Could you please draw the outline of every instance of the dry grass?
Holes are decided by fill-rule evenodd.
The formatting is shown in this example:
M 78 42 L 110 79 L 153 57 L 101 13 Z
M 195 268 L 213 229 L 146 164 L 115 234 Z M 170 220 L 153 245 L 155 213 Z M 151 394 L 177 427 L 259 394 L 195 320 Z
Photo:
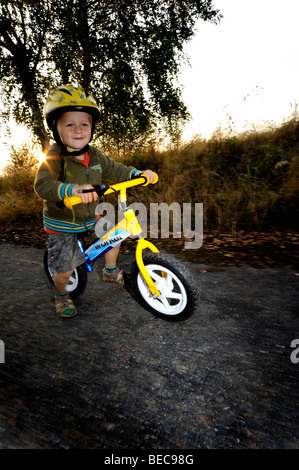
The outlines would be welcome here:
M 23 171 L 19 170 L 15 172 L 10 171 L 5 175 L 0 177 L 0 221 L 19 222 L 34 221 L 38 224 L 41 220 L 42 206 L 42 202 L 35 194 L 33 190 L 34 175 L 35 174 L 28 170 Z
M 141 187 L 135 190 L 145 204 L 152 202 L 165 202 L 169 204 L 173 202 L 202 202 L 204 206 L 204 228 L 210 229 L 228 230 L 234 232 L 241 229 L 250 230 L 266 230 L 272 227 L 299 230 L 298 200 L 299 188 L 299 123 L 297 119 L 293 119 L 279 127 L 258 132 L 249 133 L 230 138 L 219 135 L 210 140 L 195 140 L 176 151 L 157 151 L 153 146 L 149 149 L 141 149 L 123 157 L 123 163 L 142 169 L 151 168 L 159 174 L 160 183 L 156 186 L 148 186 L 145 192 Z M 0 177 L 0 220 L 21 220 L 32 219 L 41 220 L 42 203 L 33 192 L 34 173 L 31 169 L 22 170 L 15 168 L 4 177 Z
M 216 228 L 234 231 L 240 229 L 266 229 L 272 226 L 299 229 L 298 206 L 299 180 L 299 122 L 295 118 L 277 128 L 244 134 L 230 138 L 219 135 L 210 140 L 195 140 L 176 152 L 163 152 L 151 159 L 151 153 L 138 155 L 138 160 L 143 162 L 143 168 L 152 168 L 158 171 L 162 184 L 157 188 L 160 200 L 169 203 L 176 201 L 181 202 L 204 202 L 204 227 L 209 228 Z M 137 162 L 132 155 L 126 162 L 135 165 Z

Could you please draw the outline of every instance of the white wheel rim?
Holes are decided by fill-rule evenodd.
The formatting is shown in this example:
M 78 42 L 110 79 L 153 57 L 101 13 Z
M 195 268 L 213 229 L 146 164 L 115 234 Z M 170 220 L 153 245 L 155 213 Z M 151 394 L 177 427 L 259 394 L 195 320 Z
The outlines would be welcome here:
M 172 271 L 167 268 L 157 264 L 147 264 L 146 268 L 157 288 L 161 294 L 160 298 L 152 295 L 141 273 L 139 271 L 137 278 L 137 284 L 140 292 L 144 300 L 155 310 L 165 315 L 177 315 L 183 311 L 187 303 L 187 296 L 185 288 L 180 280 Z M 162 272 L 166 273 L 166 277 L 162 277 Z

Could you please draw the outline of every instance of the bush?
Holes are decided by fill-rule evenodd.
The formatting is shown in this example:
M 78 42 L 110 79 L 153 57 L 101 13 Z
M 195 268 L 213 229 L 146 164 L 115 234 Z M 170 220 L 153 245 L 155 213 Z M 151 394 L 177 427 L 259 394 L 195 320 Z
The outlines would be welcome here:
M 33 189 L 36 170 L 38 166 L 38 159 L 28 145 L 19 149 L 12 147 L 10 156 L 11 162 L 0 177 L 0 221 L 16 221 L 25 222 L 34 221 L 39 224 L 42 219 L 42 200 L 38 198 Z
M 208 229 L 231 230 L 266 230 L 271 228 L 299 230 L 298 200 L 299 192 L 299 122 L 295 118 L 279 127 L 258 132 L 247 133 L 230 138 L 218 134 L 209 140 L 196 139 L 177 150 L 158 151 L 152 145 L 149 149 L 143 148 L 126 155 L 122 160 L 126 165 L 132 165 L 140 169 L 151 168 L 159 174 L 159 185 L 133 189 L 135 194 L 139 194 L 143 203 L 147 205 L 151 202 L 181 203 L 188 202 L 195 203 L 200 202 L 204 204 L 204 227 Z M 16 152 L 12 165 L 5 176 L 0 177 L 0 220 L 36 220 L 41 222 L 42 202 L 34 193 L 33 186 L 36 165 L 32 160 L 28 166 L 25 156 L 29 154 L 28 149 L 23 149 L 20 153 Z
M 157 153 L 153 155 L 153 151 L 142 154 L 142 161 L 133 156 L 129 164 L 142 163 L 142 169 L 159 166 L 160 183 L 155 189 L 159 194 L 159 199 L 170 204 L 175 201 L 182 202 L 204 202 L 204 227 L 235 231 L 239 229 L 264 230 L 272 227 L 281 228 L 298 229 L 299 136 L 299 123 L 297 119 L 293 119 L 277 128 L 256 132 L 246 133 L 230 138 L 218 134 L 209 141 L 198 139 L 193 141 L 176 152 L 159 152 L 157 165 Z

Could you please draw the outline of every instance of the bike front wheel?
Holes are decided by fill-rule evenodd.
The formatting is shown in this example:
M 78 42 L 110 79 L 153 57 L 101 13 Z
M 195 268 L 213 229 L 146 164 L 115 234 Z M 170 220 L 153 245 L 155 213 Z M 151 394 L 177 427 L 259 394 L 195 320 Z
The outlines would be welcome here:
M 136 261 L 132 264 L 131 275 L 132 285 L 140 303 L 152 313 L 161 318 L 172 321 L 184 320 L 192 315 L 196 309 L 198 298 L 198 290 L 194 279 L 190 271 L 180 262 L 171 256 L 159 253 L 149 253 L 144 255 L 143 260 L 146 269 L 157 288 L 161 293 L 160 297 L 152 295 L 139 269 Z
M 74 269 L 72 274 L 69 279 L 66 289 L 70 293 L 71 298 L 75 299 L 85 291 L 87 284 L 87 271 L 84 265 L 81 265 Z M 44 268 L 47 276 L 51 284 L 53 285 L 54 270 L 48 266 L 48 251 L 46 250 L 44 254 Z

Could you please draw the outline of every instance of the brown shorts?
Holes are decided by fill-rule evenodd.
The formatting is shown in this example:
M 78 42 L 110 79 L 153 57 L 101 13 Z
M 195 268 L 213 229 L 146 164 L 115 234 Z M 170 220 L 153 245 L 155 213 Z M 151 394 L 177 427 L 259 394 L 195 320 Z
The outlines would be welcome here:
M 60 233 L 56 234 L 50 234 L 48 240 L 48 266 L 58 273 L 63 273 L 71 271 L 83 263 L 85 259 L 79 248 L 77 241 L 77 235 L 74 233 Z

